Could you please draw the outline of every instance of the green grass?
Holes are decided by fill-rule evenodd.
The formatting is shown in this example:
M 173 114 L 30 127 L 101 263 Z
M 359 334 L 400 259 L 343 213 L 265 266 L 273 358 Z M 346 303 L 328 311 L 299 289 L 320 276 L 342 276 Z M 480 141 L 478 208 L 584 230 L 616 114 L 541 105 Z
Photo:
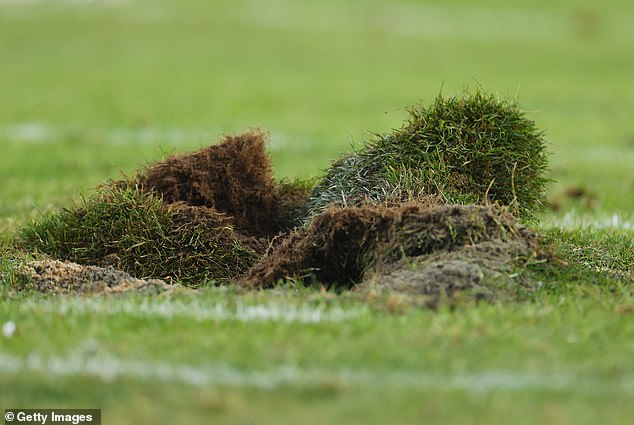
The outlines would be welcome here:
M 15 218 L 52 203 L 63 204 L 82 187 L 89 188 L 122 171 L 131 172 L 140 162 L 158 159 L 164 151 L 189 149 L 219 139 L 218 135 L 260 125 L 272 132 L 274 165 L 279 176 L 303 177 L 315 175 L 352 142 L 359 143 L 367 131 L 384 132 L 399 126 L 407 114 L 402 108 L 420 98 L 428 104 L 444 85 L 444 93 L 454 93 L 476 80 L 488 91 L 498 91 L 502 97 L 518 95 L 522 106 L 544 131 L 552 144 L 554 177 L 563 183 L 588 184 L 599 193 L 607 214 L 625 209 L 630 220 L 634 201 L 619 194 L 633 191 L 634 177 L 627 172 L 634 156 L 631 143 L 634 126 L 628 116 L 633 96 L 627 88 L 634 59 L 624 54 L 633 38 L 627 17 L 632 7 L 626 2 L 608 2 L 599 9 L 565 1 L 552 5 L 516 5 L 467 7 L 456 2 L 418 7 L 411 3 L 323 2 L 319 5 L 275 1 L 265 7 L 253 1 L 177 5 L 166 1 L 90 7 L 2 7 L 0 48 L 6 63 L 0 70 L 0 116 L 2 144 L 8 147 L 0 165 L 2 181 L 0 213 Z M 27 143 L 7 130 L 29 123 L 41 124 L 56 134 L 52 141 Z M 579 11 L 596 16 L 595 28 L 587 35 L 580 34 Z M 15 158 L 30 157 L 29 166 Z
M 436 196 L 447 204 L 478 204 L 496 202 L 509 206 L 515 214 L 530 219 L 541 205 L 547 180 L 544 176 L 547 166 L 546 147 L 542 132 L 528 119 L 512 99 L 502 99 L 495 95 L 484 93 L 478 88 L 473 91 L 466 89 L 461 95 L 448 97 L 439 94 L 431 105 L 416 105 L 410 108 L 408 121 L 401 128 L 389 134 L 375 136 L 360 149 L 335 160 L 311 194 L 310 207 L 318 212 L 331 204 L 352 205 L 365 202 L 381 203 L 391 198 L 398 200 Z
M 31 366 L 12 374 L 2 358 L 2 387 L 12 389 L 2 395 L 3 406 L 24 404 L 100 406 L 112 422 L 121 423 L 193 420 L 205 424 L 204 414 L 231 424 L 246 421 L 294 423 L 302 410 L 310 422 L 337 422 L 344 418 L 354 423 L 406 423 L 432 417 L 447 423 L 463 423 L 465 416 L 482 423 L 530 423 L 536 417 L 556 416 L 556 423 L 592 422 L 609 419 L 609 423 L 626 423 L 632 412 L 632 389 L 631 340 L 623 337 L 634 332 L 633 321 L 621 303 L 634 301 L 631 295 L 619 294 L 618 301 L 600 290 L 584 296 L 582 290 L 554 296 L 537 296 L 534 302 L 513 307 L 484 305 L 453 311 L 412 310 L 395 316 L 347 299 L 334 300 L 317 294 L 259 294 L 243 296 L 209 289 L 206 293 L 166 298 L 69 299 L 18 296 L 2 302 L 2 311 L 17 322 L 19 335 L 4 342 L 3 354 L 19 359 L 31 358 Z M 246 311 L 246 305 L 274 310 L 295 308 L 322 311 L 323 322 L 315 323 L 292 321 L 239 319 L 236 311 Z M 50 359 L 56 369 L 34 366 L 35 358 Z M 73 363 L 93 372 L 66 374 Z M 350 317 L 336 322 L 336 309 L 347 311 Z M 220 306 L 232 313 L 224 317 L 212 313 Z M 190 384 L 188 379 L 201 380 L 200 386 Z M 102 374 L 116 373 L 107 380 Z
M 544 284 L 523 303 L 462 305 L 437 311 L 408 309 L 393 298 L 371 300 L 286 288 L 249 295 L 218 289 L 169 296 L 94 298 L 16 294 L 0 286 L 0 324 L 12 319 L 19 329 L 11 339 L 0 336 L 0 407 L 102 407 L 105 423 L 268 423 L 558 423 L 629 423 L 634 413 L 632 250 L 634 211 L 634 130 L 631 82 L 634 5 L 627 1 L 585 2 L 470 2 L 360 1 L 159 1 L 139 0 L 119 2 L 0 2 L 0 237 L 6 245 L 20 225 L 52 208 L 67 207 L 108 178 L 117 178 L 174 151 L 189 150 L 257 125 L 272 132 L 270 149 L 276 177 L 307 179 L 318 175 L 335 158 L 373 133 L 388 133 L 408 116 L 402 105 L 431 102 L 439 92 L 457 95 L 465 85 L 478 85 L 503 97 L 514 97 L 550 142 L 550 199 L 561 199 L 561 210 L 541 214 L 543 231 L 560 247 L 560 255 L 568 264 L 552 268 L 536 266 L 526 273 Z M 570 186 L 583 187 L 593 200 L 561 198 Z M 9 270 L 13 255 L 3 249 L 1 270 Z M 281 384 L 269 388 L 257 384 L 282 375 Z M 315 324 L 297 319 L 314 316 L 325 318 Z M 108 377 L 102 372 L 118 367 L 122 373 Z M 244 321 L 258 313 L 266 319 Z M 578 230 L 579 223 L 595 229 Z
M 114 266 L 139 278 L 156 278 L 193 286 L 201 286 L 225 281 L 248 269 L 259 258 L 254 250 L 243 242 L 249 239 L 238 235 L 227 217 L 214 211 L 194 211 L 188 206 L 179 204 L 167 205 L 160 196 L 142 191 L 138 184 L 131 181 L 111 181 L 98 188 L 95 194 L 85 199 L 78 205 L 47 216 L 30 226 L 22 229 L 17 239 L 20 248 L 49 255 L 50 257 L 85 264 Z

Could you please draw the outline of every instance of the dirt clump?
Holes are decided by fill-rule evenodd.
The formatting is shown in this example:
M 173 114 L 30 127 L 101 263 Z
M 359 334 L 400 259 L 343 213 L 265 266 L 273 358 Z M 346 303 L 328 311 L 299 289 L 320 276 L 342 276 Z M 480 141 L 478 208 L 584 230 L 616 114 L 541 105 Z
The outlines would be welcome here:
M 297 229 L 253 266 L 242 278 L 243 284 L 253 287 L 272 287 L 277 281 L 291 278 L 312 280 L 330 287 L 349 288 L 362 281 L 367 271 L 383 269 L 406 257 L 417 257 L 441 251 L 448 252 L 459 250 L 466 246 L 488 241 L 507 241 L 522 238 L 535 250 L 537 246 L 536 236 L 521 226 L 505 208 L 468 205 L 443 205 L 432 207 L 409 201 L 399 206 L 368 205 L 359 207 L 330 208 L 315 217 L 308 227 Z
M 29 262 L 22 276 L 43 292 L 111 292 L 178 282 L 188 286 L 237 284 L 250 288 L 271 288 L 280 280 L 295 279 L 337 290 L 348 289 L 363 292 L 390 290 L 436 300 L 466 291 L 484 299 L 494 299 L 497 287 L 514 283 L 510 276 L 519 259 L 540 256 L 540 237 L 519 222 L 531 218 L 541 205 L 545 184 L 546 157 L 544 135 L 513 101 L 478 92 L 456 97 L 438 96 L 432 105 L 411 107 L 408 121 L 399 129 L 373 138 L 360 149 L 335 161 L 319 181 L 275 181 L 265 146 L 267 135 L 257 130 L 224 138 L 221 143 L 190 153 L 175 154 L 136 173 L 133 179 L 105 183 L 80 203 L 46 216 L 22 230 L 17 247 L 69 262 Z
M 231 216 L 236 229 L 250 235 L 261 236 L 270 236 L 287 229 L 288 225 L 280 217 L 280 208 L 284 207 L 280 202 L 280 196 L 274 179 L 270 160 L 265 149 L 265 135 L 258 131 L 253 131 L 235 136 L 227 136 L 222 143 L 202 148 L 198 152 L 174 155 L 164 161 L 150 166 L 137 177 L 141 186 L 162 195 L 164 202 L 171 203 L 181 202 L 194 207 L 208 207 Z
M 126 273 L 111 267 L 85 266 L 70 262 L 63 262 L 55 260 L 34 260 L 25 264 L 16 271 L 16 281 L 21 282 L 22 289 L 32 288 L 45 293 L 101 293 L 108 294 L 129 292 L 152 293 L 160 293 L 174 290 L 182 287 L 168 284 L 162 280 L 154 279 L 145 280 L 137 279 Z
M 375 207 L 361 208 L 354 207 L 340 209 L 332 208 L 315 217 L 308 228 L 299 228 L 294 230 L 248 271 L 243 281 L 247 286 L 264 288 L 273 286 L 279 280 L 291 279 L 316 280 L 325 284 L 352 284 L 360 279 L 369 260 L 368 256 L 371 250 L 392 219 L 388 211 Z
M 535 256 L 535 246 L 531 238 L 537 235 L 524 235 L 529 237 L 521 237 L 505 241 L 499 240 L 491 240 L 464 246 L 454 251 L 441 251 L 401 261 L 384 270 L 367 277 L 364 281 L 354 287 L 353 291 L 366 295 L 374 295 L 390 292 L 395 292 L 419 300 L 428 307 L 437 307 L 443 300 L 464 297 L 491 302 L 507 297 L 514 297 L 520 292 L 533 292 L 536 288 L 535 283 L 520 278 L 514 273 L 523 261 Z
M 53 258 L 91 266 L 114 267 L 140 279 L 153 278 L 194 286 L 225 283 L 249 269 L 265 252 L 271 239 L 294 226 L 304 218 L 310 183 L 298 181 L 274 181 L 269 158 L 264 149 L 265 136 L 261 132 L 252 131 L 241 135 L 226 137 L 222 143 L 203 148 L 194 153 L 175 155 L 138 173 L 135 178 L 108 182 L 98 187 L 94 194 L 71 207 L 50 214 L 21 230 L 17 247 L 41 252 Z

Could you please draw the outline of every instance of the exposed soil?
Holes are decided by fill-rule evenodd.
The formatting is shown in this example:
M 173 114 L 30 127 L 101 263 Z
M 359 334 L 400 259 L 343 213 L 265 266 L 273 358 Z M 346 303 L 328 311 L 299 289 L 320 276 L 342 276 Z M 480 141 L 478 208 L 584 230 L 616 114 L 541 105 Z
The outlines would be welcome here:
M 390 290 L 409 296 L 413 299 L 421 299 L 426 306 L 435 307 L 444 299 L 466 296 L 476 300 L 492 301 L 505 297 L 512 297 L 523 291 L 528 292 L 535 290 L 535 283 L 524 280 L 520 280 L 514 273 L 524 260 L 535 255 L 534 246 L 532 240 L 520 237 L 508 241 L 492 240 L 464 246 L 454 251 L 442 251 L 401 261 L 387 269 L 371 275 L 355 287 L 354 291 L 364 294 L 380 294 Z
M 22 283 L 25 288 L 33 288 L 46 293 L 104 293 L 108 294 L 128 292 L 155 293 L 184 289 L 180 286 L 170 285 L 161 280 L 155 279 L 145 280 L 137 279 L 124 272 L 111 267 L 85 266 L 70 262 L 63 262 L 55 260 L 36 260 L 26 264 L 16 272 L 16 280 Z
M 308 188 L 300 183 L 277 182 L 273 179 L 270 161 L 265 151 L 265 137 L 261 132 L 253 131 L 242 135 L 226 137 L 221 144 L 203 148 L 194 153 L 175 155 L 146 169 L 135 178 L 143 193 L 150 191 L 159 193 L 170 212 L 177 236 L 187 239 L 186 243 L 172 244 L 147 242 L 123 247 L 123 251 L 108 253 L 90 266 L 50 260 L 33 261 L 17 272 L 18 280 L 43 292 L 71 293 L 162 292 L 178 286 L 154 279 L 141 280 L 115 268 L 123 266 L 121 254 L 131 255 L 135 265 L 144 254 L 132 250 L 140 247 L 160 250 L 158 258 L 175 259 L 173 275 L 182 281 L 199 266 L 216 266 L 233 270 L 227 281 L 248 288 L 272 288 L 279 280 L 297 279 L 339 290 L 349 289 L 364 294 L 393 291 L 405 296 L 424 297 L 426 305 L 434 306 L 443 298 L 465 293 L 476 299 L 492 300 L 510 290 L 531 289 L 527 282 L 516 282 L 511 275 L 524 259 L 542 256 L 539 235 L 519 223 L 507 209 L 497 206 L 451 205 L 442 204 L 437 197 L 421 198 L 417 201 L 357 205 L 353 207 L 330 207 L 310 219 L 307 212 Z M 239 267 L 217 247 L 234 246 L 246 247 L 252 259 Z M 164 276 L 149 273 L 138 276 Z M 306 227 L 297 224 L 309 221 Z
M 194 207 L 208 207 L 231 216 L 236 229 L 247 234 L 257 236 L 270 236 L 289 228 L 279 210 L 285 206 L 280 200 L 277 187 L 273 177 L 270 159 L 265 150 L 265 135 L 257 130 L 236 136 L 227 136 L 222 143 L 202 148 L 198 152 L 175 155 L 162 162 L 149 166 L 137 179 L 145 188 L 159 192 L 167 203 L 181 202 Z
M 367 271 L 384 270 L 404 257 L 411 258 L 437 253 L 441 255 L 475 246 L 488 241 L 495 241 L 501 244 L 518 240 L 525 249 L 521 251 L 523 255 L 536 255 L 538 248 L 538 236 L 517 223 L 514 217 L 504 209 L 488 207 L 453 205 L 432 206 L 409 202 L 396 207 L 374 206 L 331 208 L 314 218 L 309 227 L 295 230 L 246 273 L 242 280 L 244 285 L 251 287 L 271 287 L 281 279 L 312 279 L 330 287 L 349 288 L 362 281 Z

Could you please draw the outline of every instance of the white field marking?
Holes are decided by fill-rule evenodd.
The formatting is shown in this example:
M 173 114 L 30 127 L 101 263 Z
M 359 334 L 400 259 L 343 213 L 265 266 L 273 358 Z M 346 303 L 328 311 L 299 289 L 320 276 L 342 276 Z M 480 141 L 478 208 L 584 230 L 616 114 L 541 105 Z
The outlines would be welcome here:
M 211 131 L 199 129 L 159 128 L 148 127 L 138 128 L 92 128 L 71 126 L 65 127 L 58 127 L 42 122 L 17 122 L 15 123 L 7 123 L 0 127 L 0 137 L 9 141 L 36 144 L 57 142 L 71 137 L 109 144 L 118 145 L 134 143 L 139 144 L 155 144 L 166 142 L 173 145 L 177 145 L 189 142 L 200 142 L 210 139 Z
M 443 39 L 463 39 L 488 41 L 499 40 L 506 42 L 521 40 L 554 40 L 569 36 L 568 16 L 532 8 L 509 8 L 498 10 L 482 7 L 451 7 L 414 4 L 407 2 L 389 2 L 361 19 L 351 19 L 357 10 L 338 3 L 331 5 L 320 3 L 309 6 L 299 6 L 291 0 L 279 0 L 275 2 L 247 1 L 241 7 L 241 20 L 251 28 L 275 29 L 284 31 L 341 34 L 360 33 L 371 30 L 398 37 L 421 38 L 434 40 Z M 65 7 L 94 7 L 127 5 L 132 0 L 0 0 L 0 6 L 14 7 L 43 5 Z M 148 8 L 143 14 L 133 13 L 134 21 L 166 22 L 174 17 Z
M 16 375 L 24 373 L 34 373 L 49 377 L 91 376 L 106 381 L 118 379 L 134 379 L 200 387 L 225 387 L 254 388 L 266 390 L 290 386 L 310 387 L 333 386 L 353 387 L 367 389 L 404 388 L 428 391 L 464 391 L 472 393 L 488 393 L 494 391 L 542 391 L 596 395 L 617 394 L 634 395 L 634 377 L 626 376 L 614 381 L 577 377 L 570 374 L 544 374 L 508 371 L 485 371 L 474 373 L 444 373 L 412 371 L 380 371 L 365 369 L 335 369 L 299 368 L 295 366 L 282 366 L 264 370 L 243 370 L 224 363 L 201 366 L 120 358 L 116 356 L 75 351 L 65 357 L 49 356 L 34 352 L 22 357 L 0 352 L 0 372 L 6 375 Z
M 313 6 L 309 12 L 311 19 L 292 19 L 306 14 L 306 9 L 288 0 L 274 3 L 252 2 L 246 6 L 242 14 L 252 27 L 259 27 L 296 32 L 310 32 L 322 34 L 349 34 L 361 33 L 371 30 L 378 31 L 391 36 L 434 40 L 451 39 L 468 39 L 474 41 L 501 41 L 505 43 L 512 41 L 547 40 L 551 41 L 570 37 L 568 16 L 549 13 L 540 9 L 522 8 L 493 9 L 484 7 L 455 7 L 437 6 L 399 2 L 388 2 L 374 13 L 360 19 L 350 19 L 355 11 L 339 4 Z
M 0 6 L 4 5 L 11 6 L 23 6 L 40 5 L 63 6 L 116 6 L 128 3 L 131 0 L 0 0 Z
M 10 123 L 6 124 L 0 128 L 0 137 L 4 138 L 10 141 L 24 141 L 32 143 L 45 143 L 57 137 L 50 127 L 43 123 L 35 122 L 23 122 L 19 123 Z
M 582 229 L 584 228 L 602 230 L 617 230 L 634 231 L 634 220 L 625 219 L 618 214 L 607 215 L 597 218 L 582 217 L 573 211 L 567 213 L 560 219 L 553 219 L 549 224 L 554 227 L 568 229 Z
M 328 323 L 345 321 L 358 318 L 369 313 L 368 306 L 349 307 L 345 309 L 338 307 L 328 308 L 322 305 L 314 307 L 279 303 L 271 303 L 250 305 L 240 301 L 236 302 L 234 306 L 230 306 L 225 302 L 204 304 L 194 300 L 186 302 L 172 299 L 144 299 L 140 301 L 125 299 L 81 298 L 71 298 L 61 297 L 34 301 L 28 300 L 23 301 L 18 309 L 23 312 L 35 311 L 64 315 L 69 314 L 118 316 L 124 314 L 129 316 L 147 318 L 186 318 L 190 320 L 203 321 L 273 322 L 315 324 L 324 322 Z
M 103 143 L 111 145 L 123 145 L 134 144 L 149 145 L 168 144 L 173 146 L 196 143 L 205 145 L 215 143 L 221 140 L 222 136 L 214 138 L 214 134 L 222 132 L 209 129 L 186 129 L 174 127 L 158 128 L 153 127 L 131 128 L 120 127 L 108 128 L 94 128 L 70 126 L 66 127 L 58 127 L 42 122 L 17 122 L 0 125 L 0 138 L 12 142 L 38 144 L 53 143 L 61 141 L 70 137 L 92 142 Z M 302 151 L 312 144 L 311 140 L 291 138 L 282 133 L 270 133 L 270 138 L 267 148 L 272 151 L 285 150 Z
M 586 146 L 573 150 L 569 148 L 559 147 L 553 155 L 558 166 L 569 167 L 572 165 L 576 166 L 583 165 L 593 167 L 597 166 L 614 168 L 615 167 L 621 167 L 628 169 L 634 160 L 634 151 L 622 147 L 610 145 L 604 145 L 602 146 Z
M 420 37 L 428 39 L 466 39 L 478 41 L 509 40 L 524 40 L 561 39 L 568 35 L 566 26 L 562 24 L 562 17 L 554 14 L 529 8 L 496 10 L 484 7 L 469 7 L 459 8 L 395 2 L 388 5 L 380 16 L 379 24 L 386 33 L 407 37 Z

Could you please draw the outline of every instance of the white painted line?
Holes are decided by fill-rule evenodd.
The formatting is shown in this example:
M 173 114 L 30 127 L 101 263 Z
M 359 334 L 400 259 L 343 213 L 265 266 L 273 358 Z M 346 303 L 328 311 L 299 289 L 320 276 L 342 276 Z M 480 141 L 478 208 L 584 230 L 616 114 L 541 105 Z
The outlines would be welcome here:
M 554 227 L 569 229 L 585 229 L 583 228 L 601 230 L 623 230 L 630 231 L 634 230 L 634 220 L 625 218 L 620 215 L 615 213 L 608 215 L 604 215 L 597 217 L 585 217 L 581 216 L 574 211 L 566 213 L 561 219 L 553 219 L 549 224 Z
M 322 305 L 315 307 L 282 303 L 248 304 L 238 301 L 231 306 L 223 301 L 214 304 L 210 303 L 205 304 L 195 300 L 185 301 L 170 299 L 145 299 L 141 300 L 123 299 L 107 299 L 98 297 L 76 298 L 59 297 L 33 301 L 25 300 L 19 305 L 19 311 L 28 312 L 35 310 L 39 312 L 64 315 L 68 314 L 91 315 L 95 314 L 111 316 L 126 315 L 135 317 L 150 318 L 158 317 L 167 319 L 182 318 L 199 321 L 275 322 L 290 323 L 325 323 L 340 322 L 355 319 L 368 314 L 370 309 L 366 306 L 357 306 L 344 309 L 339 307 L 328 308 Z
M 500 40 L 500 34 L 504 34 L 504 40 L 555 40 L 569 37 L 570 31 L 562 25 L 560 17 L 542 10 L 528 7 L 519 8 L 457 7 L 398 1 L 386 2 L 364 20 L 349 20 L 355 10 L 337 3 L 321 4 L 317 7 L 298 6 L 292 2 L 273 4 L 256 1 L 244 8 L 242 19 L 248 22 L 252 27 L 294 32 L 325 34 L 362 34 L 370 30 L 381 33 L 387 36 L 437 40 L 447 39 L 494 42 Z M 309 9 L 311 19 L 303 19 Z
M 0 138 L 14 143 L 45 144 L 61 142 L 69 138 L 80 138 L 85 141 L 117 146 L 133 144 L 142 145 L 155 145 L 166 144 L 170 146 L 190 145 L 209 145 L 220 141 L 223 136 L 213 137 L 217 133 L 225 134 L 220 130 L 197 128 L 157 127 L 128 128 L 124 127 L 99 128 L 72 126 L 56 126 L 42 122 L 15 122 L 0 125 Z M 304 151 L 314 143 L 308 138 L 292 138 L 282 133 L 275 132 L 270 134 L 270 139 L 267 145 L 268 150 Z
M 0 6 L 4 5 L 9 6 L 24 6 L 39 5 L 62 6 L 114 6 L 123 5 L 129 2 L 131 0 L 0 0 Z
M 210 140 L 211 131 L 203 129 L 185 129 L 173 127 L 158 128 L 152 127 L 130 128 L 119 127 L 107 128 L 98 128 L 73 126 L 61 127 L 42 122 L 17 122 L 0 125 L 0 138 L 13 142 L 37 144 L 52 143 L 62 141 L 70 137 L 83 139 L 97 143 L 103 143 L 112 145 L 135 144 L 151 144 L 168 143 L 172 145 L 179 145 L 187 143 L 202 143 Z
M 0 128 L 0 136 L 11 141 L 24 141 L 32 143 L 45 143 L 57 136 L 48 125 L 38 122 L 21 122 L 19 123 L 9 123 Z
M 308 368 L 304 369 L 289 365 L 263 370 L 243 370 L 226 364 L 194 365 L 126 359 L 113 356 L 76 351 L 65 357 L 44 355 L 34 352 L 22 357 L 0 352 L 0 373 L 13 376 L 28 373 L 42 374 L 48 378 L 59 376 L 66 377 L 91 376 L 107 382 L 117 379 L 134 379 L 200 387 L 223 387 L 254 388 L 268 390 L 286 386 L 315 387 L 335 385 L 367 389 L 406 388 L 427 391 L 465 391 L 471 393 L 487 393 L 495 391 L 524 392 L 528 391 L 572 393 L 602 396 L 609 394 L 634 395 L 634 376 L 626 376 L 614 381 L 579 377 L 568 374 L 547 374 L 507 371 L 485 371 L 474 373 L 443 373 L 412 371 L 379 371 L 363 369 L 322 369 Z

